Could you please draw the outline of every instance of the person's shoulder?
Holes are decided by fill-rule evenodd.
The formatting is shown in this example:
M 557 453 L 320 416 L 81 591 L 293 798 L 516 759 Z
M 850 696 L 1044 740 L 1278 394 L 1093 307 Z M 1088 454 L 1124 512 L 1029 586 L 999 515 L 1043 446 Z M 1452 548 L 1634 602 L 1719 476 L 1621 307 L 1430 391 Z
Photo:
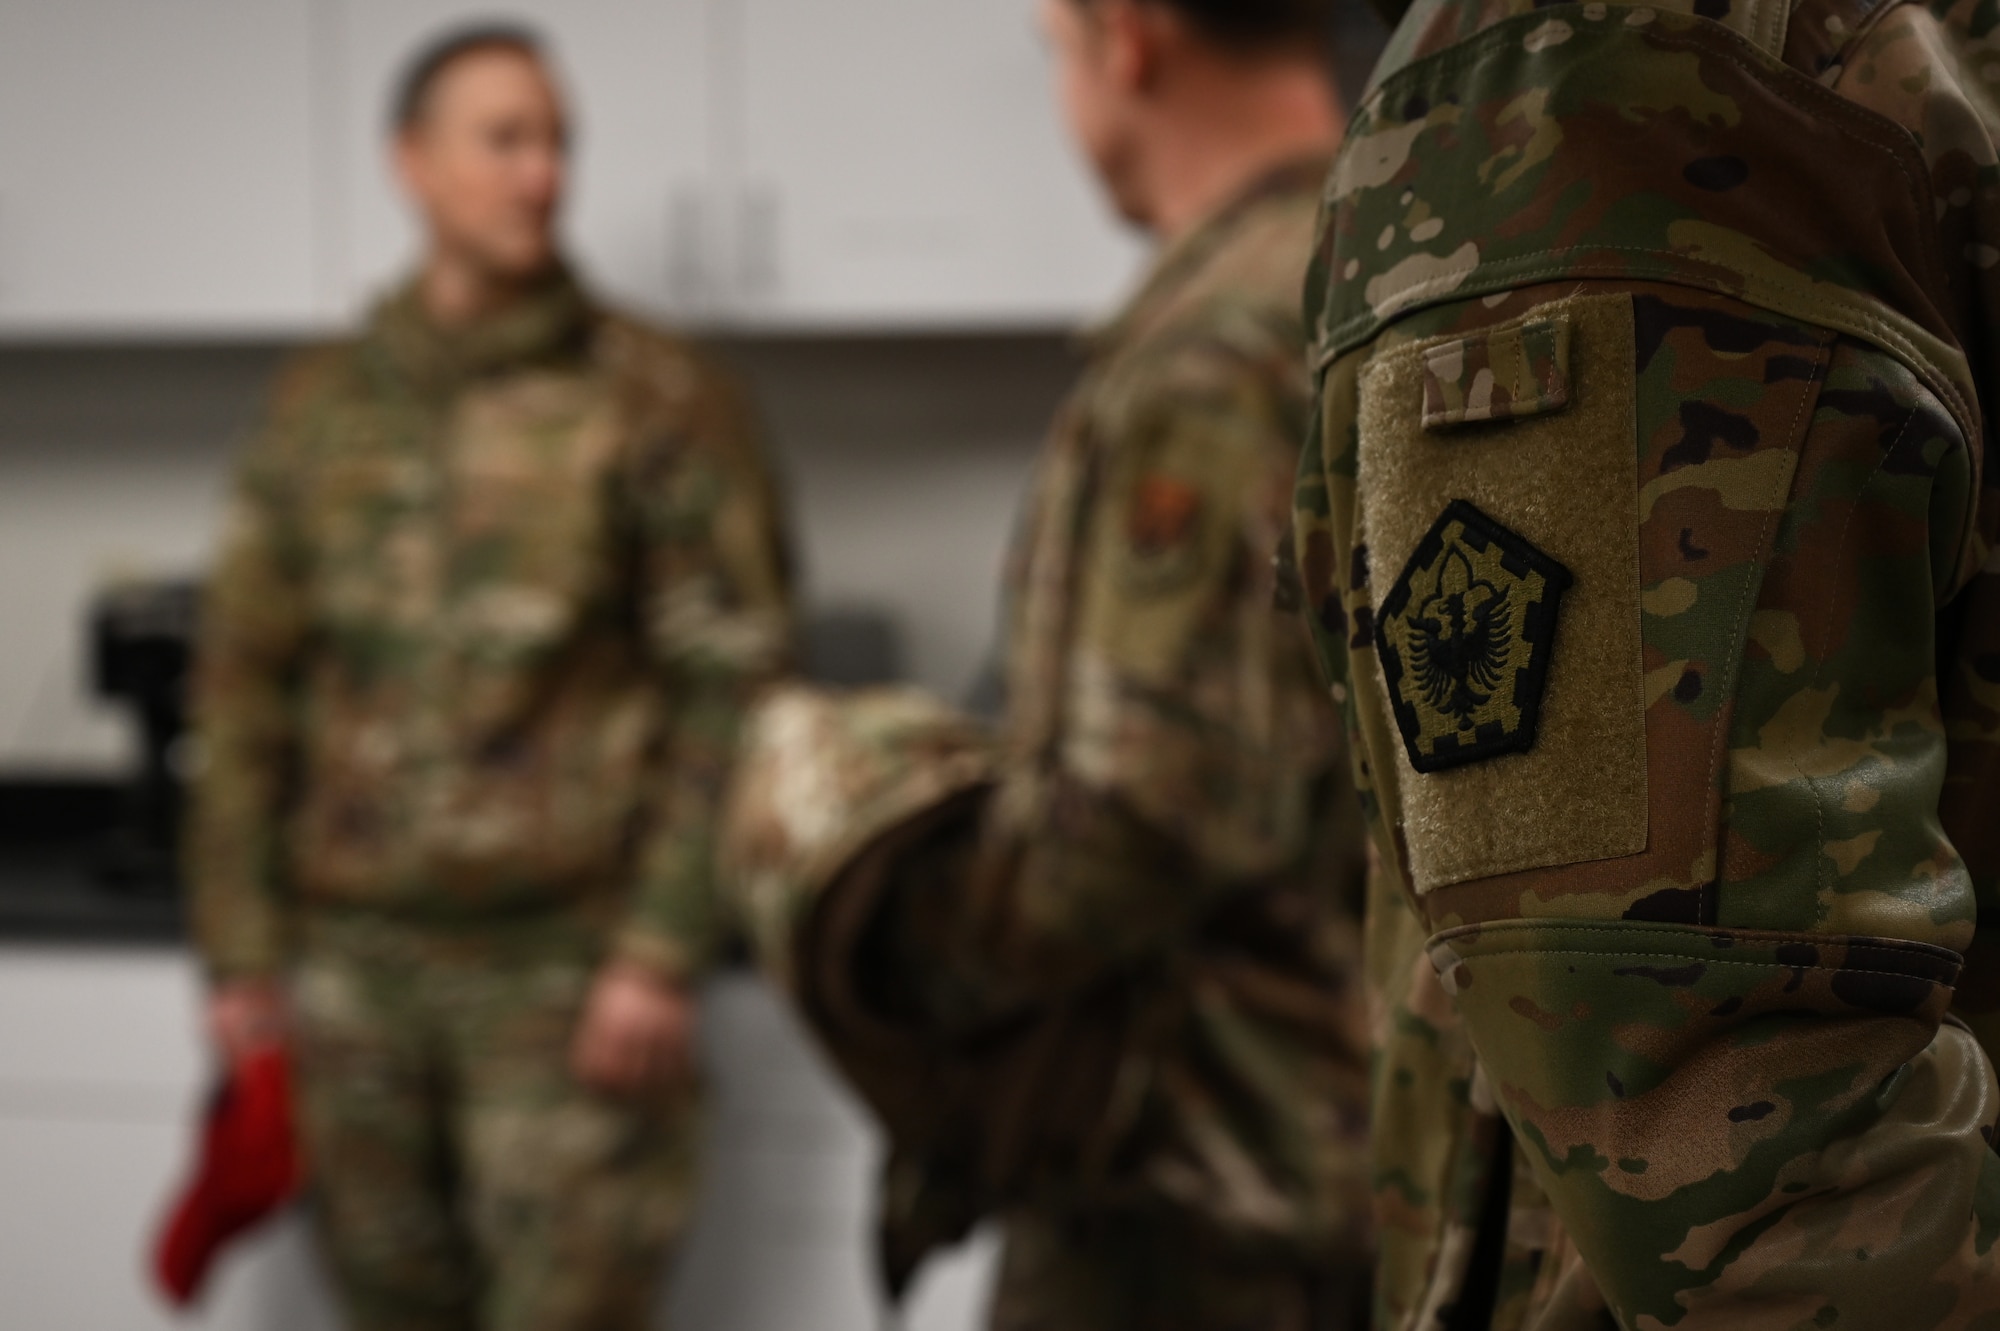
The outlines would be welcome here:
M 1314 237 L 1315 206 L 1309 196 L 1288 193 L 1244 209 L 1203 262 L 1117 352 L 1119 376 L 1138 395 L 1208 394 L 1252 384 L 1288 394 L 1303 390 L 1307 336 L 1303 311 L 1303 286 Z
M 295 349 L 283 359 L 272 378 L 264 399 L 261 428 L 253 434 L 245 455 L 245 465 L 258 474 L 285 475 L 308 463 L 319 454 L 324 435 L 319 426 L 370 394 L 361 338 L 347 337 L 326 340 Z
M 1122 347 L 1097 381 L 1095 406 L 1100 415 L 1140 421 L 1181 412 L 1250 412 L 1261 418 L 1277 413 L 1289 415 L 1309 396 L 1306 337 L 1297 311 L 1257 295 L 1219 291 L 1209 300 Z
M 679 467 L 699 459 L 734 475 L 749 476 L 764 473 L 767 463 L 750 395 L 738 378 L 695 340 L 626 313 L 598 308 L 592 354 L 621 403 L 631 460 L 642 467 Z
M 734 376 L 692 338 L 621 309 L 599 308 L 594 337 L 594 354 L 623 391 L 636 395 L 654 409 L 675 413 L 696 413 L 739 398 L 741 390 Z
M 360 376 L 359 357 L 361 340 L 352 336 L 319 341 L 293 350 L 282 361 L 273 379 L 269 397 L 270 412 L 280 418 L 288 418 L 313 409 L 333 399 L 350 395 L 357 391 Z
M 1319 206 L 1316 192 L 1289 189 L 1258 200 L 1242 210 L 1190 286 L 1190 303 L 1196 310 L 1216 305 L 1259 308 L 1303 333 L 1302 290 L 1316 240 Z

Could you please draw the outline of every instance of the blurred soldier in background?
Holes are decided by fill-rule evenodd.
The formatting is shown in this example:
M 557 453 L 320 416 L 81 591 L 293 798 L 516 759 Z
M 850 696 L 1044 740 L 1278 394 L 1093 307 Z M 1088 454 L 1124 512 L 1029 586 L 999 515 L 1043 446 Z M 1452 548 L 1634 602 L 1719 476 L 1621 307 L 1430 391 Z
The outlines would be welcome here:
M 1123 215 L 1165 246 L 1139 293 L 1095 339 L 1090 364 L 1046 451 L 1014 574 L 1004 767 L 971 869 L 974 897 L 989 916 L 993 986 L 1013 997 L 1074 985 L 1107 964 L 1185 965 L 1188 951 L 1234 953 L 1246 975 L 1206 982 L 1189 994 L 1185 1047 L 1162 1069 L 1132 1146 L 1153 1156 L 1147 1205 L 1080 1197 L 1024 1204 L 1009 1215 L 995 1330 L 1317 1328 L 1337 1319 L 1362 1250 L 1351 1184 L 1361 1179 L 1359 994 L 1347 988 L 1345 933 L 1359 842 L 1349 789 L 1333 776 L 1340 750 L 1304 644 L 1274 615 L 1270 565 L 1305 417 L 1305 343 L 1297 303 L 1320 187 L 1341 123 L 1327 56 L 1333 6 L 1308 0 L 1044 0 L 1045 22 L 1071 127 Z M 1293 1009 L 1246 976 L 1259 945 L 1314 932 L 1323 1012 Z M 1297 1059 L 1298 1020 L 1319 1037 Z
M 1520 0 L 1420 0 L 1408 6 L 1335 170 L 1311 300 L 1323 379 L 1296 515 L 1305 598 L 1349 725 L 1382 867 L 1370 896 L 1368 957 L 1382 1044 L 1375 1083 L 1381 1230 L 1378 1325 L 1400 1331 L 1978 1327 L 2000 1322 L 1996 938 L 2000 899 L 2000 490 L 1986 450 L 2000 405 L 2000 64 L 1990 4 L 1739 0 L 1531 5 Z
M 568 125 L 550 70 L 530 33 L 489 28 L 452 37 L 415 61 L 395 108 L 394 162 L 429 234 L 421 269 L 354 341 L 308 357 L 284 379 L 268 426 L 245 459 L 206 607 L 195 705 L 200 748 L 189 866 L 217 1045 L 229 1056 L 281 1039 L 295 1052 L 320 1227 L 352 1326 L 369 1329 L 635 1328 L 650 1321 L 659 1274 L 689 1207 L 695 1107 L 687 1068 L 691 979 L 715 943 L 710 860 L 713 809 L 747 700 L 785 664 L 790 630 L 778 515 L 743 402 L 688 346 L 598 307 L 555 251 Z
M 1006 720 L 996 743 L 939 705 L 909 694 L 785 695 L 759 714 L 731 808 L 726 861 L 756 936 L 837 1060 L 885 1120 L 895 1150 L 883 1197 L 892 1284 L 929 1243 L 960 1233 L 981 1213 L 1003 1213 L 1007 1247 L 992 1324 L 1000 1331 L 1295 1331 L 1348 1325 L 1365 1280 L 1367 1195 L 1362 1122 L 1367 1043 L 1354 969 L 1361 838 L 1337 731 L 1302 630 L 1275 609 L 1271 556 L 1281 540 L 1309 395 L 1299 307 L 1318 194 L 1340 127 L 1326 59 L 1331 7 L 1299 0 L 1046 0 L 1044 15 L 1072 125 L 1122 211 L 1165 247 L 1142 291 L 1095 339 L 1086 375 L 1048 444 L 1013 571 Z

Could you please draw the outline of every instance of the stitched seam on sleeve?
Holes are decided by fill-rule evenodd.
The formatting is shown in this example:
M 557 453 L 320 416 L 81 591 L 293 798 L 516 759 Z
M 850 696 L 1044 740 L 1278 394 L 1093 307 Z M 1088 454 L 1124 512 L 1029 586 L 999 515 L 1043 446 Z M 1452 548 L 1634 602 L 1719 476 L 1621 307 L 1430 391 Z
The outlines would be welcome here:
M 1954 988 L 1956 982 L 1906 972 L 1863 968 L 1797 964 L 1775 961 L 1745 961 L 1706 957 L 1695 954 L 1639 952 L 1577 951 L 1565 949 L 1538 949 L 1525 947 L 1482 952 L 1475 957 L 1459 959 L 1472 960 L 1513 955 L 1558 955 L 1600 958 L 1610 960 L 1685 960 L 1707 964 L 1782 971 L 1817 971 L 1829 974 L 1874 975 L 1888 978 L 1917 979 Z

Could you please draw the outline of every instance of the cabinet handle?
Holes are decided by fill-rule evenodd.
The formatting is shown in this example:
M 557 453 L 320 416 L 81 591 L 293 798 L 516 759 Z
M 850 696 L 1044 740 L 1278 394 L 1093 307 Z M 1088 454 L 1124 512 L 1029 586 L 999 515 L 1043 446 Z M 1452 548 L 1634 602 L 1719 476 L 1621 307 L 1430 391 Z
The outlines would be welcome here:
M 707 211 L 703 191 L 694 185 L 683 184 L 675 187 L 670 198 L 668 222 L 668 299 L 677 313 L 701 313 L 707 305 L 711 284 L 705 261 L 709 252 Z
M 746 187 L 740 194 L 735 251 L 737 262 L 736 289 L 744 298 L 752 300 L 770 299 L 778 294 L 782 278 L 780 250 L 780 197 L 776 186 L 761 184 Z

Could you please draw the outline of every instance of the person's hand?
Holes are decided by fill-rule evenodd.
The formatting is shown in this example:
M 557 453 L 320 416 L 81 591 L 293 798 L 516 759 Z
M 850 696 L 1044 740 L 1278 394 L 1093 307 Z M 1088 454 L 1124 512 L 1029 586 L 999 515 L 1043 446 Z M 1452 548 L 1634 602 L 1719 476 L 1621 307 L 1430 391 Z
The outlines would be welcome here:
M 671 1083 L 689 1075 L 695 1012 L 693 999 L 685 988 L 629 963 L 611 962 L 597 976 L 572 1048 L 572 1069 L 580 1081 L 597 1091 L 617 1095 L 629 1095 Z
M 236 1064 L 253 1054 L 283 1041 L 286 1033 L 287 1017 L 283 994 L 279 984 L 269 980 L 238 980 L 222 982 L 213 989 L 208 999 L 206 1018 L 211 1042 L 226 1062 Z

